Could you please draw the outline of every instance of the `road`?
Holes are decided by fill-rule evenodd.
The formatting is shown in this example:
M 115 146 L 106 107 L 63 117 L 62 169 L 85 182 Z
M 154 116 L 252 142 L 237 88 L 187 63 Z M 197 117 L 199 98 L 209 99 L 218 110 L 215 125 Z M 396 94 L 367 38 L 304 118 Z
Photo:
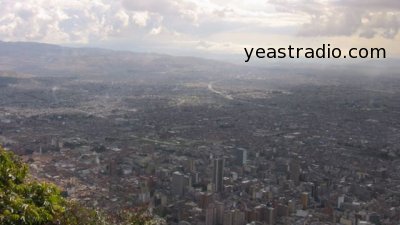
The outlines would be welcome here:
M 213 84 L 216 82 L 210 82 L 208 85 L 208 89 L 212 92 L 217 94 L 225 98 L 230 100 L 234 100 L 234 98 L 232 96 L 222 92 L 214 89 L 213 86 Z

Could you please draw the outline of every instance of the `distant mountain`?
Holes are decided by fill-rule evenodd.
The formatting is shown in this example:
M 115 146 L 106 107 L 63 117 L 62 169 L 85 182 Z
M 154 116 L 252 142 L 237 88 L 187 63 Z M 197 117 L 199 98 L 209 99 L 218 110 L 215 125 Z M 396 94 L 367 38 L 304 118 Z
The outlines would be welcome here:
M 125 51 L 115 51 L 102 49 L 86 48 L 71 48 L 48 44 L 25 42 L 0 42 L 0 71 L 14 71 L 19 73 L 46 76 L 105 76 L 109 77 L 124 76 L 150 76 L 163 75 L 186 76 L 190 75 L 215 76 L 231 75 L 243 69 L 239 66 L 217 61 L 191 57 L 181 57 L 150 53 L 137 53 Z

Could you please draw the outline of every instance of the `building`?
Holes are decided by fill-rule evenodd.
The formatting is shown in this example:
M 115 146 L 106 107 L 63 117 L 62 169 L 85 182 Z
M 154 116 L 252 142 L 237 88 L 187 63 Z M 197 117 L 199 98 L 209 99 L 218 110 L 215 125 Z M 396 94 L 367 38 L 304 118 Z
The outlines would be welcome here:
M 171 189 L 173 195 L 178 196 L 183 196 L 185 192 L 187 186 L 190 182 L 190 179 L 179 171 L 175 171 L 172 176 Z
M 301 201 L 302 209 L 305 210 L 308 208 L 308 197 L 309 197 L 307 192 L 303 192 L 301 195 Z
M 264 205 L 259 205 L 255 207 L 256 214 L 256 218 L 252 221 L 266 221 L 267 217 L 267 206 L 263 204 Z
M 289 207 L 286 205 L 282 204 L 278 204 L 277 207 L 277 217 L 285 217 L 289 216 Z
M 232 210 L 231 210 L 224 212 L 224 214 L 223 225 L 232 225 L 233 223 L 233 219 L 234 211 Z
M 247 150 L 243 148 L 238 148 L 234 150 L 234 154 L 235 162 L 236 165 L 241 166 L 245 165 L 247 161 Z
M 299 184 L 300 180 L 300 165 L 298 161 L 299 160 L 293 160 L 290 162 L 289 169 L 289 176 L 290 180 L 291 180 L 297 185 Z
M 213 193 L 209 193 L 201 192 L 200 194 L 199 192 L 198 200 L 199 200 L 198 204 L 200 208 L 205 209 L 207 208 L 209 204 L 213 202 L 214 198 Z
M 214 191 L 217 192 L 222 192 L 223 188 L 223 179 L 224 163 L 224 159 L 220 158 L 218 159 L 214 159 L 213 162 L 213 182 Z
M 341 209 L 339 208 L 341 208 L 343 204 L 345 199 L 344 196 L 344 195 L 340 196 L 338 198 L 337 204 L 337 208 Z
M 219 225 L 223 225 L 224 217 L 224 203 L 222 202 L 217 202 L 215 203 L 216 211 L 216 224 Z
M 313 183 L 311 191 L 311 196 L 314 201 L 318 202 L 320 201 L 320 197 L 319 192 L 320 192 L 318 183 Z
M 206 214 L 205 219 L 206 217 L 205 225 L 217 225 L 217 208 L 214 204 L 210 204 L 207 208 L 206 210 Z
M 268 207 L 267 210 L 267 216 L 266 221 L 268 225 L 274 225 L 275 223 L 275 209 L 271 207 Z
M 288 203 L 288 211 L 289 215 L 294 213 L 296 211 L 295 202 L 293 200 L 289 200 Z
M 239 210 L 235 210 L 233 216 L 232 223 L 233 221 L 232 225 L 244 225 L 245 223 L 245 213 Z

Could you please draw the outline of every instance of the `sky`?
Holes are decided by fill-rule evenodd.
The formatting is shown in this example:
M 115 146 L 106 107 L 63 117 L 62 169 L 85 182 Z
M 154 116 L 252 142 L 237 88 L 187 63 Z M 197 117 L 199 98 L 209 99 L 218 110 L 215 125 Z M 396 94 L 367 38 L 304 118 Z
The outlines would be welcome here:
M 324 42 L 343 49 L 354 47 L 385 47 L 389 57 L 400 57 L 400 0 L 394 0 L 96 0 L 27 0 L 23 1 L 9 0 L 0 0 L 0 41 L 29 41 L 51 43 L 72 46 L 105 47 L 113 49 L 164 53 L 169 54 L 201 56 L 226 56 L 243 53 L 243 47 L 251 48 L 286 47 L 290 45 L 297 47 L 320 47 Z

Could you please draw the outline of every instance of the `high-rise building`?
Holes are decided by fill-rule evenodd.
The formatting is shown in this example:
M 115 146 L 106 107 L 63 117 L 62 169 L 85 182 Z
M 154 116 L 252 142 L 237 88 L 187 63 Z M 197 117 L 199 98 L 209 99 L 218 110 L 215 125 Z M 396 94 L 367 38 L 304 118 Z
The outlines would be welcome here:
M 244 225 L 245 223 L 245 213 L 239 210 L 235 210 L 233 215 L 232 222 L 233 222 L 232 225 Z
M 257 212 L 257 218 L 254 220 L 252 221 L 266 221 L 267 217 L 267 206 L 264 204 L 260 205 L 259 205 L 255 207 L 255 211 Z
M 284 217 L 289 216 L 289 207 L 286 205 L 282 204 L 278 204 L 277 207 L 277 217 Z
M 199 177 L 200 173 L 198 172 L 194 172 L 190 174 L 191 178 L 192 185 L 197 184 L 200 182 L 200 175 Z
M 319 187 L 318 183 L 313 183 L 311 191 L 311 196 L 314 201 L 318 202 L 320 199 L 319 194 L 320 190 L 319 192 Z
M 337 208 L 341 209 L 339 208 L 341 208 L 343 204 L 345 199 L 344 196 L 344 195 L 340 196 L 338 198 L 337 204 Z
M 171 188 L 172 192 L 175 196 L 182 196 L 184 193 L 186 181 L 185 177 L 181 172 L 177 171 L 173 173 L 172 178 Z
M 117 164 L 115 159 L 111 159 L 108 163 L 107 167 L 106 165 L 106 170 L 107 174 L 114 177 L 115 175 L 116 177 L 117 171 Z
M 267 210 L 267 216 L 266 221 L 268 225 L 274 225 L 275 223 L 275 209 L 271 207 L 268 207 Z
M 222 202 L 217 202 L 215 203 L 216 211 L 216 221 L 217 225 L 223 225 L 224 213 L 224 203 Z
M 223 225 L 232 225 L 233 223 L 233 219 L 234 211 L 232 210 L 228 210 L 230 211 L 226 211 L 224 214 Z
M 213 181 L 214 191 L 217 192 L 222 192 L 223 188 L 223 179 L 224 163 L 224 159 L 220 158 L 218 159 L 214 159 L 213 162 Z
M 247 160 L 247 150 L 243 148 L 238 148 L 234 150 L 235 164 L 239 166 L 242 166 L 246 164 Z
M 295 202 L 293 200 L 289 200 L 288 203 L 288 211 L 289 215 L 294 213 L 296 211 Z
M 293 160 L 290 162 L 289 169 L 289 176 L 292 181 L 297 185 L 299 184 L 300 178 L 300 165 L 298 161 L 299 160 Z
M 309 196 L 307 192 L 303 192 L 301 195 L 301 199 L 302 209 L 305 210 L 308 208 L 308 200 Z
M 142 203 L 146 203 L 150 201 L 150 193 L 149 182 L 146 181 L 148 180 L 141 180 L 139 183 L 140 191 L 138 196 L 139 198 L 139 202 Z
M 246 224 L 245 217 L 245 213 L 237 209 L 233 210 L 229 210 L 224 212 L 224 214 L 223 225 L 244 225 Z
M 214 197 L 213 194 L 214 193 L 209 193 L 201 192 L 199 195 L 199 200 L 198 204 L 202 209 L 206 209 L 211 202 L 213 202 Z
M 193 159 L 188 159 L 185 164 L 185 171 L 193 173 L 196 172 L 196 161 Z
M 216 208 L 214 204 L 213 204 L 211 204 L 207 207 L 206 212 L 206 219 L 205 224 L 208 225 L 217 225 L 217 206 Z

